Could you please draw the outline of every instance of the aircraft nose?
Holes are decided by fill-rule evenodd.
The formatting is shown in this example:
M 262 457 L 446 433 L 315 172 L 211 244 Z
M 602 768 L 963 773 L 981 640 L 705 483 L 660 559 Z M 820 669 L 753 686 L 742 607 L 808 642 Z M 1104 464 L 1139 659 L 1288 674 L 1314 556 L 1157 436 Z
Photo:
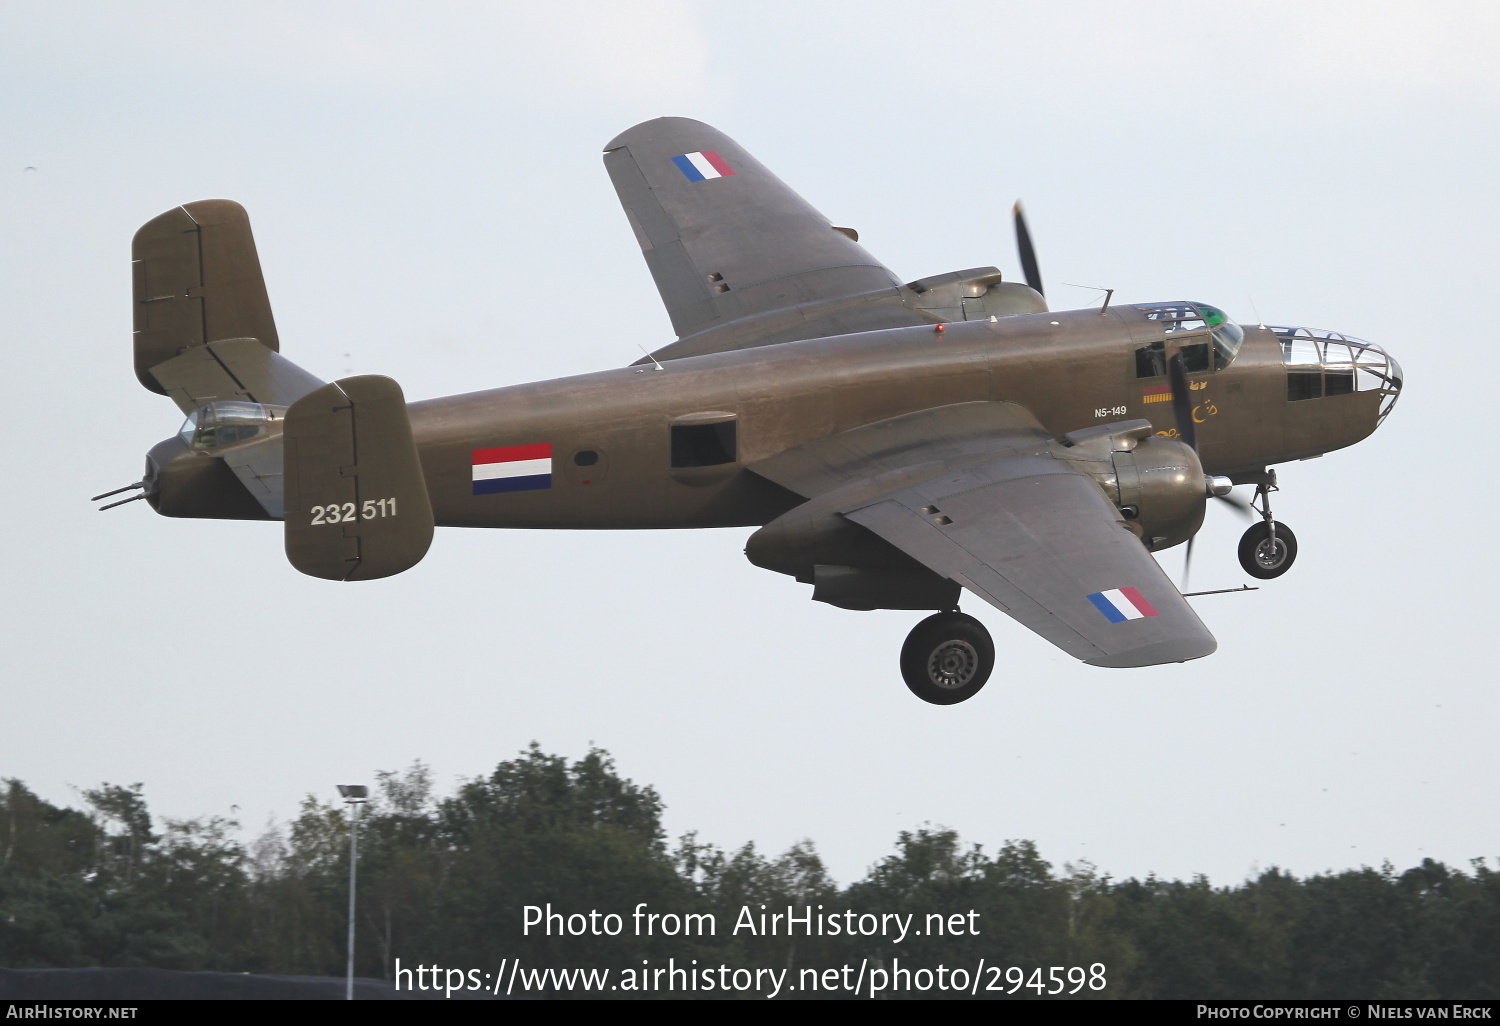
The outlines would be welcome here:
M 1379 420 L 1383 421 L 1394 405 L 1403 385 L 1403 372 L 1398 362 L 1383 348 L 1370 343 L 1363 343 L 1371 359 L 1362 361 L 1356 349 L 1356 365 L 1362 388 L 1368 385 L 1375 386 L 1372 390 L 1384 392 L 1380 407 Z M 1384 368 L 1376 368 L 1375 353 L 1384 358 Z
M 1399 364 L 1383 347 L 1361 339 L 1335 332 L 1301 327 L 1272 327 L 1281 343 L 1288 374 L 1288 399 L 1306 399 L 1358 391 L 1373 391 L 1381 394 L 1377 424 L 1387 416 L 1402 388 L 1403 373 Z

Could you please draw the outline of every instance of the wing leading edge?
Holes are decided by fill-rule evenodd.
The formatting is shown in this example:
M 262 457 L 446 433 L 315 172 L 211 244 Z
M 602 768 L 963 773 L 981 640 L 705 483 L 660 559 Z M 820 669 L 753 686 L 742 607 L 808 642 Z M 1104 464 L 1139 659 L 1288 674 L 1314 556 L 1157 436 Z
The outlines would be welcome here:
M 1098 485 L 1055 445 L 1024 409 L 1007 403 L 972 403 L 932 410 L 857 429 L 792 450 L 750 468 L 865 527 L 937 573 L 956 582 L 1076 658 L 1096 666 L 1127 667 L 1184 661 L 1212 654 L 1217 642 L 1144 546 L 1127 527 Z

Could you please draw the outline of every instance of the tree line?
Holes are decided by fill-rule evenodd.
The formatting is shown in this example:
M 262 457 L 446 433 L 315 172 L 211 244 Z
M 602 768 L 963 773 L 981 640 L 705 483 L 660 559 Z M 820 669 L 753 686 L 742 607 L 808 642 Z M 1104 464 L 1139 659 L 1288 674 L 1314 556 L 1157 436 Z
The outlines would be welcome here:
M 688 835 L 668 841 L 657 791 L 621 777 L 607 753 L 596 750 L 573 762 L 533 746 L 489 775 L 464 782 L 451 795 L 438 795 L 425 765 L 380 774 L 360 826 L 356 974 L 391 980 L 397 962 L 484 970 L 519 957 L 529 965 L 622 967 L 666 963 L 824 970 L 847 964 L 971 967 L 1107 967 L 1108 986 L 1078 996 L 1125 998 L 1497 998 L 1500 989 L 1500 875 L 1478 858 L 1465 871 L 1430 860 L 1400 873 L 1389 865 L 1301 877 L 1274 868 L 1238 885 L 1213 887 L 1208 880 L 1112 879 L 1085 862 L 1054 868 L 1029 841 L 1008 841 L 992 853 L 946 829 L 907 830 L 863 879 L 841 888 L 829 877 L 811 841 L 770 857 L 749 844 L 729 851 Z M 53 806 L 11 778 L 0 792 L 0 965 L 12 968 L 127 966 L 309 975 L 342 975 L 347 924 L 348 818 L 343 807 L 307 797 L 295 819 L 243 844 L 235 822 L 219 817 L 155 822 L 140 786 L 105 785 L 81 792 L 81 809 Z M 745 909 L 786 910 L 908 915 L 978 912 L 978 935 L 808 936 L 730 930 Z M 550 904 L 558 914 L 615 913 L 626 926 L 615 935 L 521 932 L 526 907 Z M 714 918 L 714 935 L 636 935 L 630 915 L 642 901 L 653 912 Z

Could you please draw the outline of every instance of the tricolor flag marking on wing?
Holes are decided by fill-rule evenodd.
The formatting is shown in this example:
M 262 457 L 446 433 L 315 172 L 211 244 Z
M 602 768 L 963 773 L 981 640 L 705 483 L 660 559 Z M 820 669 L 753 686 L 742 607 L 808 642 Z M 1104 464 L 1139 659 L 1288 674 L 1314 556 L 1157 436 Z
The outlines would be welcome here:
M 551 443 L 535 444 L 472 450 L 472 488 L 475 495 L 528 490 L 550 489 L 552 481 Z
M 1135 587 L 1125 587 L 1087 595 L 1087 599 L 1112 623 L 1119 623 L 1139 618 L 1157 616 L 1158 612 L 1142 595 Z
M 716 151 L 701 151 L 671 157 L 672 161 L 691 182 L 696 182 L 735 175 L 735 171 L 730 167 Z

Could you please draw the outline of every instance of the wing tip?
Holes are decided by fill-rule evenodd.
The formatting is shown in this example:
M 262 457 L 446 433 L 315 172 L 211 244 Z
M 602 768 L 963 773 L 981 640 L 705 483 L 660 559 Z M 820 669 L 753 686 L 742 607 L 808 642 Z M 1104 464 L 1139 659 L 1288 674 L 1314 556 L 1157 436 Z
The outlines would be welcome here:
M 708 129 L 719 135 L 718 130 L 707 124 L 694 119 L 677 116 L 664 116 L 639 123 L 624 130 L 606 144 L 603 151 L 607 153 L 628 145 L 632 138 L 644 130 L 656 126 L 665 127 L 670 123 L 674 126 L 691 126 Z
M 1204 631 L 1203 635 L 1158 642 L 1106 656 L 1084 660 L 1089 665 L 1111 668 L 1132 668 L 1183 662 L 1205 657 L 1214 653 L 1218 647 L 1214 637 Z

